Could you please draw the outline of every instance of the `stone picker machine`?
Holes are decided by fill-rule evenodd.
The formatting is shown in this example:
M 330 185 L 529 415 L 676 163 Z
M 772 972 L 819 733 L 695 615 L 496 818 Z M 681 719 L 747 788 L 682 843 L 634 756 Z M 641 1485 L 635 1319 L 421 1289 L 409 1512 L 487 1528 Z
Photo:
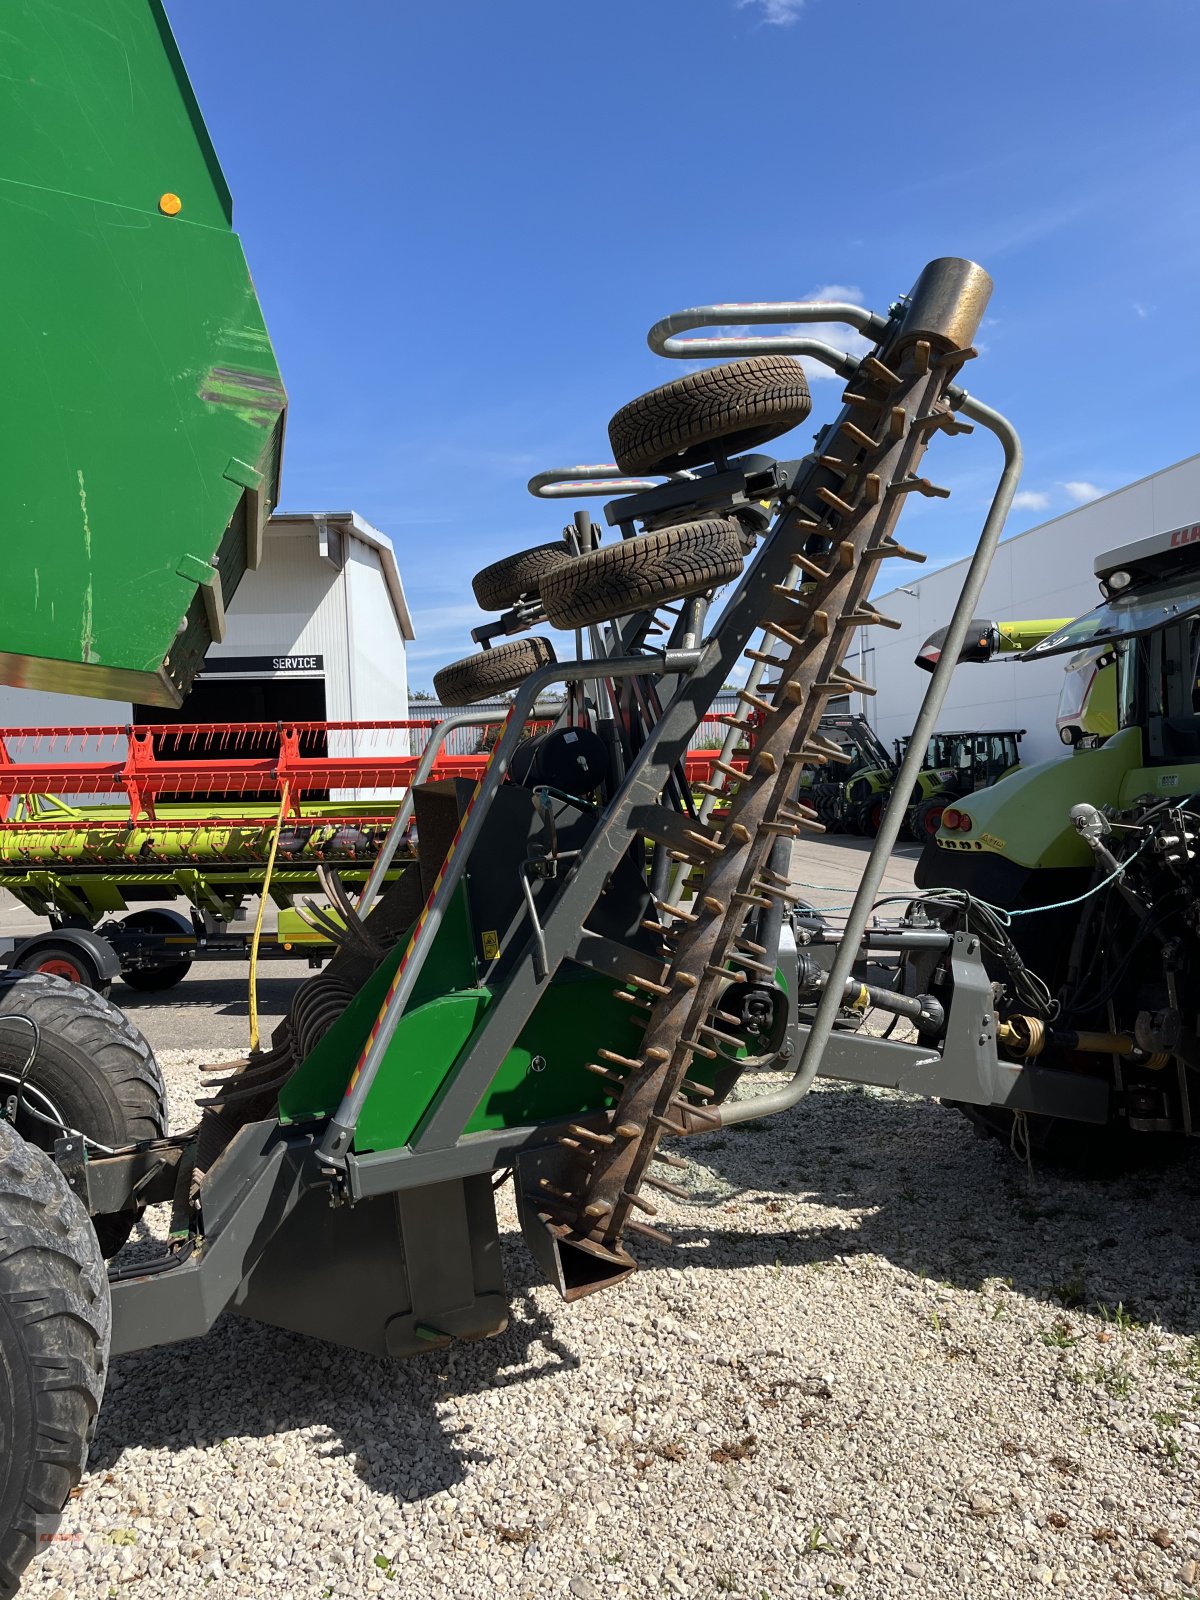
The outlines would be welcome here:
M 41 974 L 0 975 L 0 1595 L 8 1595 L 82 1472 L 112 1356 L 203 1334 L 227 1311 L 394 1358 L 500 1332 L 508 1316 L 494 1199 L 498 1176 L 511 1173 L 529 1251 L 567 1300 L 620 1283 L 644 1240 L 663 1241 L 655 1199 L 675 1192 L 676 1140 L 794 1107 L 819 1072 L 1022 1111 L 1104 1117 L 1098 1098 L 1080 1103 L 1075 1074 L 998 1053 L 992 924 L 967 906 L 952 928 L 922 914 L 868 927 L 899 817 L 886 816 L 841 929 L 789 918 L 791 841 L 815 821 L 797 795 L 801 770 L 842 753 L 817 731 L 828 700 L 860 686 L 841 666 L 853 630 L 890 624 L 868 600 L 881 561 L 920 559 L 894 536 L 909 495 L 942 493 L 919 472 L 928 445 L 981 423 L 1001 440 L 1006 462 L 898 781 L 912 784 L 1018 479 L 1021 448 L 1009 423 L 957 384 L 992 286 L 981 267 L 955 258 L 933 261 L 885 314 L 838 302 L 706 306 L 665 319 L 649 337 L 664 357 L 720 360 L 634 400 L 612 419 L 613 464 L 540 474 L 532 486 L 543 499 L 609 494 L 608 536 L 581 510 L 562 542 L 508 559 L 490 591 L 505 640 L 456 665 L 456 693 L 515 690 L 479 780 L 415 783 L 360 895 L 344 894 L 336 955 L 300 988 L 270 1047 L 221 1072 L 196 1126 L 168 1135 L 162 1078 L 144 1041 L 100 995 Z M 177 704 L 260 541 L 276 488 L 284 399 L 217 165 L 157 3 L 111 0 L 100 45 L 80 1 L 51 8 L 20 0 L 6 18 L 13 110 L 0 185 L 18 305 L 4 418 L 12 466 L 1 487 L 9 536 L 0 673 L 9 681 Z M 744 657 L 750 663 L 728 749 L 755 731 L 745 766 L 720 757 L 698 803 L 683 766 L 692 734 Z M 827 364 L 845 383 L 840 405 L 804 456 L 781 460 L 759 450 L 809 417 L 810 397 L 798 355 Z M 680 338 L 727 325 L 849 324 L 871 344 L 860 358 L 804 335 Z M 865 980 L 866 962 L 879 949 L 921 963 L 927 984 L 880 992 Z M 917 1043 L 867 1036 L 857 1026 L 868 1003 L 915 1023 Z M 170 1216 L 159 1253 L 119 1254 L 146 1206 Z M 791 1079 L 770 1094 L 737 1095 L 746 1069 L 784 1064 Z M 415 813 L 419 858 L 389 887 L 386 866 Z M 570 660 L 528 629 L 543 619 L 577 637 Z M 549 708 L 554 726 L 525 737 Z

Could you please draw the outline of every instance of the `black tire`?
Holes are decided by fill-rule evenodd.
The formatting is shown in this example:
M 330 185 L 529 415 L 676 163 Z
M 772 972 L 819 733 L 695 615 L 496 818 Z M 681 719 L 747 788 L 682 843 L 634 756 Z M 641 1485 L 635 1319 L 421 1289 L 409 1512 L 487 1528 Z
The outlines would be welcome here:
M 65 943 L 61 945 L 46 944 L 28 952 L 15 963 L 16 968 L 26 973 L 48 975 L 92 990 L 106 998 L 111 991 L 111 980 L 101 977 L 98 966 L 87 951 L 80 946 Z
M 41 1537 L 48 1533 L 83 1473 L 105 1384 L 111 1339 L 111 1303 L 104 1263 L 86 1213 L 53 1162 L 0 1121 L 0 1600 L 11 1600 Z
M 587 553 L 546 576 L 541 597 L 548 618 L 555 627 L 574 628 L 605 621 L 633 612 L 652 609 L 665 602 L 711 589 L 740 575 L 744 557 L 740 526 L 732 519 L 710 519 L 646 533 Z
M 878 833 L 882 818 L 882 811 L 886 802 L 877 796 L 858 803 L 855 812 L 855 831 L 863 837 L 874 838 Z
M 472 581 L 473 592 L 480 608 L 486 611 L 501 611 L 513 606 L 522 596 L 539 596 L 541 581 L 545 573 L 575 559 L 561 539 L 555 543 L 539 545 L 509 556 L 481 570 Z
M 121 975 L 124 982 L 136 991 L 149 993 L 163 992 L 175 986 L 187 976 L 192 964 L 191 956 L 182 960 L 148 969 L 123 970 Z M 177 934 L 184 930 L 191 931 L 185 919 L 173 912 L 151 908 L 128 915 L 123 921 L 122 927 L 134 931 L 143 931 L 155 934 Z
M 727 455 L 746 450 L 789 431 L 810 415 L 811 399 L 804 369 L 789 356 L 759 356 L 686 374 L 633 400 L 619 410 L 608 424 L 610 441 L 616 463 L 627 473 L 664 473 L 715 461 L 718 446 Z
M 16 1128 L 31 1143 L 49 1152 L 61 1131 L 32 1115 L 33 1110 L 60 1117 L 66 1125 L 111 1148 L 164 1136 L 167 1128 L 167 1099 L 162 1076 L 150 1047 L 117 1008 L 90 990 L 50 976 L 10 971 L 0 973 L 0 1098 L 14 1092 L 32 1041 L 30 1029 L 1 1020 L 6 1017 L 30 1016 L 40 1031 L 39 1053 L 24 1080 L 28 1106 L 17 1117 Z M 135 1209 L 94 1218 L 95 1230 L 104 1256 L 114 1255 L 127 1240 L 139 1213 Z
M 539 636 L 510 641 L 449 665 L 434 675 L 434 688 L 440 702 L 447 707 L 466 705 L 478 700 L 492 698 L 518 686 L 534 671 L 557 660 L 551 641 Z
M 950 802 L 949 797 L 941 796 L 925 800 L 912 809 L 908 814 L 909 827 L 911 835 L 916 842 L 923 844 L 934 839 L 940 827 L 942 814 Z

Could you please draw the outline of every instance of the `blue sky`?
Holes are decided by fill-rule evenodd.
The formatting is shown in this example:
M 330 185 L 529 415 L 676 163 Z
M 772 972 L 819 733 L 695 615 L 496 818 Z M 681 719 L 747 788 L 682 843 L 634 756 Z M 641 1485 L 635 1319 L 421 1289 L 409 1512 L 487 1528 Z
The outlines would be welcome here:
M 291 399 L 283 501 L 288 509 L 355 508 L 393 537 L 419 635 L 410 656 L 413 686 L 427 684 L 437 666 L 470 652 L 472 572 L 507 552 L 556 537 L 569 506 L 532 501 L 524 482 L 539 467 L 609 459 L 606 420 L 621 403 L 682 370 L 647 351 L 645 331 L 664 312 L 699 303 L 846 294 L 881 310 L 938 254 L 972 256 L 997 282 L 969 387 L 1013 418 L 1026 441 L 1027 467 L 1014 532 L 1200 450 L 1200 332 L 1197 328 L 1200 8 L 1191 0 L 1018 0 L 948 7 L 930 0 L 447 0 L 421 6 L 398 0 L 167 0 L 169 13 L 235 198 L 236 215 Z M 927 468 L 954 496 L 911 508 L 905 537 L 941 564 L 971 548 L 997 466 L 996 446 L 978 437 L 937 443 Z M 836 407 L 836 383 L 815 385 L 814 427 Z

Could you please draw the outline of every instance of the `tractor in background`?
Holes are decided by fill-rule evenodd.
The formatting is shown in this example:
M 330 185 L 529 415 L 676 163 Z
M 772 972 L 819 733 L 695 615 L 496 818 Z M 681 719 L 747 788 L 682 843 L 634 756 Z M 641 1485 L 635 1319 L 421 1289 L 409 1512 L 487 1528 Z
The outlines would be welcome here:
M 995 782 L 1019 764 L 1018 744 L 1025 730 L 1004 730 L 988 732 L 944 732 L 930 736 L 918 775 L 909 792 L 903 826 L 906 836 L 921 843 L 938 831 L 945 810 L 959 800 Z M 910 742 L 908 736 L 897 741 L 895 759 L 858 773 L 846 787 L 847 831 L 874 837 L 879 831 L 885 810 L 891 801 L 897 771 Z
M 814 808 L 817 818 L 829 832 L 849 831 L 862 832 L 862 828 L 850 827 L 847 794 L 852 785 L 861 780 L 874 784 L 876 775 L 895 771 L 892 758 L 864 715 L 850 713 L 823 716 L 820 726 L 821 735 L 842 748 L 843 760 L 823 766 L 804 769 L 800 787 L 804 800 Z

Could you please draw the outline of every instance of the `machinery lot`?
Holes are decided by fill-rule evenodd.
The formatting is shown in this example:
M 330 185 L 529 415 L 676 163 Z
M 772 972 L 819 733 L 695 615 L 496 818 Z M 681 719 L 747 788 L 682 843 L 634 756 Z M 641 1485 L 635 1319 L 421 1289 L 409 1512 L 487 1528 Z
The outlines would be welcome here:
M 43 1597 L 185 1593 L 326 1596 L 770 1596 L 847 1593 L 861 1596 L 1188 1595 L 1200 1551 L 1200 1285 L 1193 1274 L 1200 1165 L 1095 1182 L 1032 1174 L 949 1110 L 894 1094 L 820 1085 L 792 1115 L 687 1141 L 686 1201 L 663 1198 L 663 1219 L 679 1248 L 646 1246 L 642 1269 L 624 1289 L 566 1306 L 536 1278 L 504 1187 L 501 1238 L 516 1309 L 504 1336 L 395 1365 L 227 1316 L 211 1338 L 117 1361 L 81 1495 L 68 1505 L 60 1544 L 28 1572 L 26 1592 Z M 193 1115 L 199 1062 L 244 1047 L 244 967 L 219 980 L 210 969 L 132 1013 L 163 1055 L 177 1128 Z M 864 841 L 806 842 L 795 875 L 827 906 L 857 877 Z M 891 861 L 887 889 L 906 890 L 917 848 L 905 845 Z M 288 979 L 274 969 L 262 984 L 272 1010 L 286 1005 Z

